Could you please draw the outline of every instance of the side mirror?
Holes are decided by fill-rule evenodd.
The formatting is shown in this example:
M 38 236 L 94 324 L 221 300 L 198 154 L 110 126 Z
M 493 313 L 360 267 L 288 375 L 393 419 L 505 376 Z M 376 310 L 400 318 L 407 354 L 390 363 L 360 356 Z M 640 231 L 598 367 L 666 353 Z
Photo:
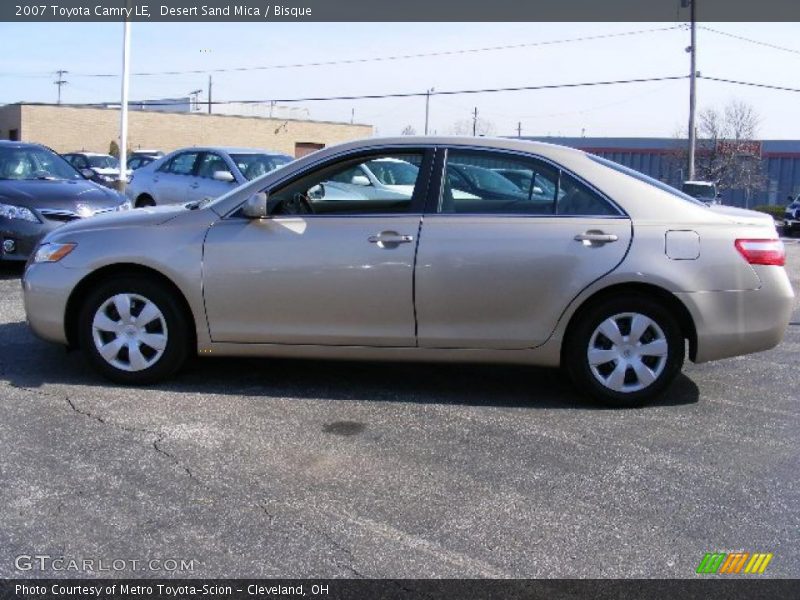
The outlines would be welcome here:
M 350 182 L 354 185 L 362 186 L 367 187 L 371 185 L 370 180 L 364 175 L 355 175 Z
M 247 200 L 242 207 L 242 212 L 244 216 L 250 219 L 262 219 L 268 217 L 268 198 L 266 193 L 260 192 L 262 193 L 256 193 Z
M 218 181 L 227 182 L 233 182 L 235 179 L 233 175 L 228 171 L 215 171 L 213 174 L 213 179 Z
M 95 173 L 92 169 L 88 168 L 84 168 L 80 170 L 81 175 L 86 179 L 90 179 L 90 180 L 95 177 Z

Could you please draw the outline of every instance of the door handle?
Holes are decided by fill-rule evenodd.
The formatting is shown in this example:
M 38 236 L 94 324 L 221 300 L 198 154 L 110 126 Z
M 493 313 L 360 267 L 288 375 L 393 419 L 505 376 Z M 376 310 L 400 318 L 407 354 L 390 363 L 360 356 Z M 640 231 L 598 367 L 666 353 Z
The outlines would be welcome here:
M 198 188 L 200 184 L 198 183 L 192 183 L 189 188 L 196 189 Z
M 408 235 L 400 234 L 394 231 L 385 231 L 375 235 L 369 236 L 368 241 L 377 245 L 382 248 L 393 248 L 400 244 L 413 242 L 414 238 L 412 235 Z
M 585 245 L 603 244 L 618 241 L 618 236 L 614 234 L 608 234 L 601 231 L 591 230 L 575 236 L 573 240 L 581 242 Z

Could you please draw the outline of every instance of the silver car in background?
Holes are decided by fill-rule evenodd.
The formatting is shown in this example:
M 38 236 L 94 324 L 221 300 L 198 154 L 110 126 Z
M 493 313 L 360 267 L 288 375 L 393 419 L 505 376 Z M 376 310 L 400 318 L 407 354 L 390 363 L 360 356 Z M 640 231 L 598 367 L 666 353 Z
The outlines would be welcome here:
M 285 154 L 250 148 L 210 147 L 192 147 L 178 150 L 135 170 L 130 178 L 125 192 L 135 207 L 140 207 L 201 201 L 213 199 L 228 192 L 237 186 L 259 177 L 291 162 L 293 158 Z
M 67 225 L 47 235 L 22 277 L 29 325 L 44 339 L 82 349 L 92 366 L 113 381 L 136 385 L 172 376 L 190 356 L 252 356 L 515 363 L 564 367 L 580 390 L 606 403 L 625 406 L 640 405 L 665 390 L 681 369 L 686 352 L 697 363 L 769 349 L 782 340 L 795 299 L 784 267 L 785 253 L 770 216 L 745 210 L 707 206 L 662 183 L 604 159 L 564 147 L 513 140 L 407 137 L 358 141 L 324 149 L 210 201 L 144 209 Z M 389 159 L 418 166 L 410 193 L 362 194 L 329 198 L 319 191 L 352 171 L 358 166 Z M 528 189 L 498 189 L 476 168 L 527 171 Z

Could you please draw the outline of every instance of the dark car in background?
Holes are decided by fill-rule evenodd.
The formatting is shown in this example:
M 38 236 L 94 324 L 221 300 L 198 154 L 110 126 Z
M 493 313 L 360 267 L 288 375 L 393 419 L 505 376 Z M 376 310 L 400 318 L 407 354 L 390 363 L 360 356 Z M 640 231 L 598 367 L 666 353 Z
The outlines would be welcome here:
M 790 236 L 794 235 L 796 231 L 800 231 L 800 197 L 792 201 L 785 209 L 783 223 L 783 230 L 785 235 Z
M 86 179 L 62 157 L 45 147 L 37 144 L 6 141 L 0 141 L 0 261 L 24 261 L 32 253 L 41 237 L 50 231 L 67 222 L 89 217 L 95 214 L 128 209 L 130 205 L 121 194 Z

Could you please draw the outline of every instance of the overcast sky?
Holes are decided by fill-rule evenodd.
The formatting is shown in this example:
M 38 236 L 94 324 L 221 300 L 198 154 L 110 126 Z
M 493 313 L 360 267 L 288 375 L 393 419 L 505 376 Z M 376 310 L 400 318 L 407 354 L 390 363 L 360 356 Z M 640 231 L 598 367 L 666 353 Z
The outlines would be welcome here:
M 676 29 L 620 37 L 550 45 L 380 62 L 214 74 L 214 100 L 262 99 L 414 92 L 536 85 L 681 75 L 689 71 L 688 30 Z M 355 59 L 524 44 L 674 26 L 674 23 L 374 23 L 354 24 L 296 23 L 209 24 L 133 23 L 131 64 L 132 72 L 241 67 Z M 492 122 L 498 135 L 514 135 L 521 120 L 523 135 L 606 136 L 671 136 L 686 123 L 688 112 L 688 80 L 602 87 L 439 97 L 431 98 L 431 131 L 449 134 L 457 120 L 469 119 L 475 106 L 480 116 Z M 63 92 L 63 102 L 115 101 L 119 99 L 119 78 L 85 78 L 81 73 L 118 73 L 121 64 L 122 24 L 52 23 L 33 24 L 1 23 L 0 102 L 56 102 L 55 69 L 70 70 Z M 698 34 L 698 68 L 704 75 L 800 88 L 800 23 L 708 23 L 707 27 L 796 50 L 790 52 L 753 44 L 701 29 Z M 800 94 L 735 86 L 717 82 L 699 81 L 698 107 L 720 107 L 733 98 L 751 103 L 761 116 L 760 136 L 765 139 L 800 139 Z M 396 135 L 408 124 L 421 134 L 424 126 L 424 98 L 304 103 L 314 119 L 349 121 L 354 108 L 356 122 L 374 124 L 379 135 Z M 131 99 L 177 97 L 208 84 L 204 73 L 131 78 Z

